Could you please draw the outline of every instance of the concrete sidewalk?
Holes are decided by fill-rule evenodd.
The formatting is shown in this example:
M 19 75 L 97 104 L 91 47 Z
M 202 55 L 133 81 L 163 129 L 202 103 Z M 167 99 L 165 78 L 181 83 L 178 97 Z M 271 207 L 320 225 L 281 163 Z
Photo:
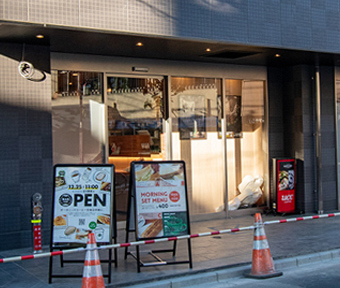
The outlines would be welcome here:
M 231 282 L 235 282 L 241 279 L 248 278 L 244 276 L 249 273 L 251 269 L 251 264 L 247 265 L 243 265 L 219 269 L 213 269 L 213 271 L 207 271 L 196 274 L 170 278 L 168 279 L 129 286 L 131 288 L 171 288 L 194 287 L 208 287 L 206 286 L 215 287 L 215 286 L 222 287 Z M 309 264 L 319 263 L 320 266 L 324 263 L 329 265 L 333 262 L 334 265 L 339 265 L 340 261 L 340 249 L 323 252 L 276 260 L 275 263 L 275 271 L 280 272 L 290 269 L 296 269 L 301 267 L 305 267 Z M 253 283 L 252 285 L 254 288 L 254 283 L 258 283 L 256 287 L 261 287 L 261 281 L 264 280 L 253 279 Z
M 158 287 L 185 287 L 181 279 L 190 279 L 191 283 L 196 280 L 200 282 L 204 278 L 223 273 L 224 277 L 231 277 L 236 273 L 242 273 L 246 269 L 250 269 L 253 245 L 253 230 L 191 239 L 193 266 L 191 270 L 187 264 L 145 267 L 141 267 L 141 273 L 137 273 L 136 260 L 130 256 L 124 261 L 124 249 L 118 249 L 118 267 L 112 267 L 112 280 L 109 285 L 106 278 L 107 287 L 127 287 L 137 285 L 141 287 L 151 287 L 157 283 L 166 285 Z M 291 265 L 303 261 L 320 261 L 325 258 L 338 257 L 340 246 L 340 216 L 335 217 L 280 224 L 265 225 L 265 230 L 275 265 Z M 48 258 L 42 258 L 17 262 L 0 264 L 0 287 L 51 287 L 55 288 L 80 286 L 82 278 L 52 278 L 52 284 L 48 284 Z M 191 223 L 191 234 L 234 228 L 246 227 L 254 224 L 254 216 L 243 216 L 225 219 L 195 222 Z M 59 257 L 55 257 L 53 272 L 60 274 L 82 274 L 83 264 L 65 263 L 64 268 L 60 268 Z M 175 259 L 180 261 L 188 259 L 187 248 L 187 240 L 179 240 Z M 141 251 L 146 252 L 157 249 L 172 248 L 172 242 L 161 243 L 141 246 Z M 0 252 L 0 258 L 32 254 L 31 250 L 27 249 Z M 263 215 L 263 222 L 267 221 L 299 217 L 309 215 L 295 215 L 283 216 Z M 65 255 L 65 259 L 84 259 L 84 253 Z M 125 242 L 125 230 L 118 230 L 118 239 L 119 243 Z M 164 260 L 174 260 L 170 253 L 157 254 Z M 107 258 L 107 251 L 100 251 L 101 260 Z M 103 272 L 107 274 L 107 265 L 102 262 Z M 135 252 L 134 246 L 128 249 Z M 48 252 L 48 247 L 44 247 L 44 251 Z M 179 286 L 174 285 L 177 280 Z M 150 261 L 142 256 L 145 261 Z M 131 242 L 133 236 L 131 232 Z

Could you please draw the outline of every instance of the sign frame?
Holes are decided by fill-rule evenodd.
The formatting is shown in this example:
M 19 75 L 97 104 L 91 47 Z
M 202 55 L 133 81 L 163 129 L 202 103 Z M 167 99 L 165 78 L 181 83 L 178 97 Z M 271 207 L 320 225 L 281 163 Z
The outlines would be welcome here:
M 56 164 L 53 168 L 53 188 L 52 205 L 51 226 L 50 251 L 59 250 L 70 249 L 78 247 L 86 247 L 87 241 L 87 233 L 94 230 L 97 246 L 116 243 L 117 233 L 115 186 L 115 167 L 111 164 L 96 164 L 88 163 L 86 164 Z M 54 239 L 56 227 L 58 219 L 66 226 L 61 225 L 65 235 L 69 233 L 73 234 L 74 239 L 65 239 L 65 241 L 57 241 Z M 108 274 L 103 276 L 108 277 L 109 284 L 111 281 L 111 263 L 114 262 L 117 268 L 117 249 L 114 249 L 114 261 L 112 258 L 112 249 L 108 249 L 108 258 L 100 261 L 108 264 Z M 82 275 L 57 275 L 52 273 L 53 267 L 53 257 L 50 257 L 49 270 L 49 284 L 53 278 L 72 277 L 82 277 Z M 82 229 L 74 224 L 76 219 L 80 222 L 88 223 L 89 219 L 78 219 L 80 214 L 81 217 L 86 217 L 90 211 L 95 219 L 88 224 L 88 229 Z M 70 207 L 70 204 L 76 205 L 76 201 L 80 208 L 74 211 L 70 208 L 71 212 L 67 211 L 60 213 L 63 206 Z M 62 268 L 65 262 L 74 263 L 83 263 L 83 260 L 64 260 L 62 254 L 60 259 Z M 91 208 L 91 203 L 103 205 L 102 212 Z M 74 217 L 69 217 L 72 226 L 69 225 L 67 216 L 70 215 Z M 55 214 L 57 204 L 59 209 L 59 213 Z M 80 201 L 85 202 L 84 207 L 81 207 Z M 105 227 L 107 224 L 108 215 L 109 217 L 109 227 Z M 78 172 L 73 175 L 66 174 L 70 172 Z M 102 198 L 94 192 L 101 192 Z M 60 185 L 68 186 L 60 189 Z M 106 202 L 108 194 L 110 198 Z M 64 238 L 72 238 L 66 235 Z M 58 194 L 60 199 L 56 199 Z M 68 226 L 72 228 L 67 230 Z M 96 229 L 100 224 L 100 228 Z M 63 195 L 67 196 L 66 199 Z
M 126 242 L 129 242 L 129 232 L 134 232 L 136 241 L 140 241 L 161 238 L 169 238 L 184 235 L 190 235 L 190 226 L 188 200 L 187 192 L 186 173 L 185 162 L 180 160 L 176 161 L 166 161 L 133 161 L 130 165 L 130 182 L 129 191 L 128 212 L 126 224 Z M 136 181 L 136 166 L 142 165 L 144 169 L 150 165 L 154 174 L 157 173 L 155 167 L 158 166 L 160 170 L 162 165 L 179 165 L 181 170 L 178 175 L 184 179 L 177 181 L 181 183 L 182 189 L 181 193 L 176 191 L 179 195 L 174 196 L 184 197 L 183 201 L 185 210 L 180 212 L 180 225 L 185 223 L 185 229 L 182 231 L 177 229 L 175 232 L 170 235 L 164 233 L 166 227 L 163 227 L 163 235 L 160 231 L 157 235 L 150 236 L 146 236 L 139 231 L 138 224 L 141 224 L 140 220 L 145 223 L 147 227 L 144 232 L 156 222 L 151 221 L 149 225 L 147 223 L 148 219 L 141 219 L 139 211 L 142 197 L 139 200 L 138 188 L 144 188 L 143 185 L 138 187 L 136 183 L 145 181 Z M 175 256 L 177 244 L 177 240 L 174 240 L 174 244 L 172 249 L 152 251 L 148 253 L 155 258 L 157 262 L 145 263 L 140 259 L 139 246 L 136 246 L 136 256 L 132 252 L 128 252 L 128 247 L 125 248 L 125 260 L 129 254 L 137 260 L 137 271 L 140 272 L 140 267 L 156 266 L 174 264 L 189 264 L 190 268 L 192 267 L 191 244 L 189 237 L 188 242 L 188 261 L 165 261 L 153 253 L 172 252 L 172 256 Z M 160 192 L 155 191 L 145 194 L 147 192 L 139 192 L 148 196 L 152 195 L 156 197 L 169 198 L 172 192 L 167 191 L 176 189 L 172 186 L 160 186 L 162 185 L 156 186 L 158 180 L 149 179 L 144 182 L 150 182 L 145 187 L 152 190 L 156 187 L 164 187 Z M 176 216 L 176 209 L 171 216 L 171 211 L 167 212 L 160 212 L 164 208 L 154 207 L 153 209 L 159 210 L 157 212 L 151 213 L 147 208 L 148 212 L 144 216 L 147 214 L 152 214 L 160 216 L 159 214 L 162 213 L 162 218 L 156 220 L 156 221 L 161 219 L 163 225 L 168 223 L 163 216 L 171 217 L 172 215 Z M 158 204 L 157 198 L 154 198 L 155 202 Z M 154 181 L 155 186 L 151 185 Z M 165 202 L 160 201 L 162 205 Z
M 273 183 L 275 192 L 272 206 L 274 211 L 280 213 L 294 213 L 296 210 L 296 164 L 294 158 L 273 158 Z

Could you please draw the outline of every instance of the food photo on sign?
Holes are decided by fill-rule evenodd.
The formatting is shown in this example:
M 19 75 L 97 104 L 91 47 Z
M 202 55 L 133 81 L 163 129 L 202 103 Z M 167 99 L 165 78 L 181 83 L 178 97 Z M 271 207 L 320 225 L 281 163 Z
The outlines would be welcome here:
M 162 214 L 160 213 L 140 213 L 138 216 L 138 236 L 141 238 L 149 238 L 162 237 L 163 235 L 163 225 Z
M 181 164 L 160 164 L 156 163 L 158 164 L 139 164 L 135 165 L 135 177 L 136 181 L 141 182 L 145 181 L 164 180 L 164 181 L 169 180 L 183 180 L 184 178 L 183 167 Z
M 187 234 L 188 230 L 188 222 L 184 171 L 183 163 L 147 163 L 139 164 L 135 164 L 136 204 L 136 222 L 138 223 L 137 230 L 137 234 L 139 238 L 151 238 L 164 237 Z

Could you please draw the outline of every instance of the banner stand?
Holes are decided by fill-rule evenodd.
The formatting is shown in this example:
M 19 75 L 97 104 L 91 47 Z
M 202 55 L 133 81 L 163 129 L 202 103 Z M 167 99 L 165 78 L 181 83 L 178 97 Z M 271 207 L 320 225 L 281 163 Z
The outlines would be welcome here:
M 68 242 L 60 242 L 55 239 L 58 234 L 58 229 L 64 229 L 64 235 L 69 234 L 67 238 L 72 238 L 69 235 L 83 236 L 79 233 L 86 231 L 83 229 L 75 227 L 77 222 L 82 224 L 90 222 L 90 229 L 95 232 L 96 238 L 97 246 L 117 243 L 117 233 L 115 203 L 114 166 L 110 164 L 69 164 L 67 165 L 59 164 L 54 166 L 54 192 L 52 210 L 52 216 L 50 248 L 50 252 L 77 248 L 82 247 L 86 248 L 87 237 L 84 237 L 84 243 L 75 243 L 74 237 Z M 100 259 L 100 263 L 107 263 L 107 273 L 102 275 L 108 278 L 108 283 L 111 283 L 111 274 L 112 262 L 117 268 L 117 249 L 109 249 L 108 249 L 108 256 L 104 259 Z M 79 274 L 53 274 L 53 257 L 49 258 L 49 274 L 48 283 L 52 284 L 52 278 L 79 278 L 83 277 L 83 271 Z M 75 182 L 70 181 L 70 176 L 66 175 L 71 171 L 75 171 L 81 175 L 86 174 L 87 181 L 84 183 L 77 178 Z M 64 259 L 63 255 L 60 255 L 60 267 L 63 268 L 65 263 L 80 263 L 84 265 L 84 259 L 75 260 Z M 56 223 L 56 218 L 60 216 L 68 220 L 64 223 Z M 107 218 L 109 222 L 104 222 L 97 225 L 98 221 L 102 215 Z M 65 186 L 60 191 L 60 181 L 64 181 Z M 93 219 L 88 220 L 84 219 L 90 214 Z M 92 173 L 88 177 L 88 170 Z M 58 224 L 66 224 L 64 225 L 56 226 Z M 112 250 L 114 257 L 112 260 Z M 98 207 L 92 207 L 96 205 L 97 203 Z M 80 214 L 81 218 L 77 219 Z
M 161 193 L 163 195 L 169 195 L 172 193 L 177 193 L 179 198 L 183 196 L 182 202 L 182 206 L 176 205 L 180 207 L 181 211 L 177 213 L 176 208 L 172 213 L 166 212 L 166 208 L 163 209 L 154 205 L 159 211 L 152 213 L 153 208 L 143 215 L 151 214 L 163 214 L 162 222 L 165 223 L 164 216 L 169 214 L 180 215 L 185 219 L 185 227 L 185 231 L 180 231 L 183 233 L 190 234 L 190 228 L 189 215 L 187 201 L 187 196 L 185 166 L 184 161 L 164 161 L 160 162 L 152 161 L 136 161 L 131 163 L 130 169 L 129 188 L 128 207 L 126 225 L 126 243 L 129 243 L 129 233 L 135 233 L 135 241 L 159 238 L 179 236 L 174 234 L 166 235 L 165 231 L 165 227 L 163 227 L 163 232 L 160 232 L 161 236 L 150 238 L 140 238 L 138 228 L 137 219 L 141 220 L 141 216 L 143 213 L 139 210 L 144 208 L 140 207 L 141 201 L 136 193 L 149 189 L 154 190 L 154 187 L 157 187 L 164 192 L 151 192 L 151 195 L 157 195 L 157 193 Z M 135 253 L 128 251 L 128 247 L 125 247 L 125 260 L 129 254 L 137 261 L 137 272 L 140 272 L 141 267 L 159 266 L 163 265 L 188 264 L 192 269 L 191 238 L 187 239 L 188 260 L 182 261 L 165 261 L 155 253 L 172 253 L 172 257 L 176 257 L 177 240 L 173 240 L 173 247 L 169 249 L 152 250 L 148 252 L 140 252 L 139 246 L 137 244 Z M 136 187 L 136 182 L 143 182 L 136 179 L 136 165 L 138 168 L 145 167 L 153 167 L 154 174 L 158 174 L 154 171 L 165 167 L 166 164 L 169 167 L 181 166 L 181 177 L 182 175 L 184 180 L 180 181 L 182 187 L 177 187 L 174 185 L 162 186 L 161 177 L 156 177 L 148 179 L 146 177 L 147 187 Z M 156 261 L 152 262 L 146 262 L 141 259 L 141 254 L 146 254 L 150 256 Z M 179 188 L 180 188 L 180 193 L 170 191 Z M 157 203 L 157 198 L 152 199 Z M 167 200 L 170 198 L 163 198 Z M 170 210 L 175 208 L 169 208 Z

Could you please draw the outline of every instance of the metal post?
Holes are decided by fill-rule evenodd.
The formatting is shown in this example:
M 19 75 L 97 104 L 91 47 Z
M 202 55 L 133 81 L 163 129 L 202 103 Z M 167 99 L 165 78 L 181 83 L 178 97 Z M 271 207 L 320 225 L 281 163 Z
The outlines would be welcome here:
M 109 130 L 108 123 L 108 104 L 107 87 L 108 89 L 107 80 L 108 76 L 104 73 L 102 75 L 103 79 L 102 80 L 103 85 L 102 90 L 103 91 L 102 100 L 104 104 L 105 123 L 104 134 L 104 145 L 103 143 L 104 149 L 103 153 L 104 159 L 103 163 L 109 163 L 109 155 L 110 157 L 109 148 L 109 138 L 110 134 L 108 128 Z
M 222 91 L 221 104 L 222 111 L 221 120 L 221 124 L 223 147 L 224 168 L 224 197 L 225 197 L 224 201 L 225 205 L 226 217 L 230 216 L 229 215 L 228 202 L 229 195 L 228 194 L 228 171 L 227 150 L 227 142 L 226 133 L 227 129 L 226 127 L 227 125 L 226 120 L 225 101 L 226 97 L 225 93 L 226 89 L 226 82 L 225 84 L 226 79 L 224 78 L 223 77 L 221 85 L 223 86 L 221 87 Z
M 166 160 L 173 160 L 172 145 L 172 116 L 171 109 L 173 108 L 171 105 L 171 76 L 169 75 L 164 77 L 165 83 L 166 83 L 165 88 L 166 86 L 165 92 L 163 95 L 164 102 L 166 103 L 165 108 L 166 110 L 164 123 L 165 125 L 165 132 L 166 138 L 165 136 L 166 142 L 166 152 L 165 154 L 167 155 Z
M 317 186 L 318 206 L 318 214 L 323 214 L 323 202 L 322 179 L 322 161 L 321 138 L 321 106 L 320 79 L 320 75 L 319 66 L 315 66 L 315 75 L 316 103 L 316 129 L 315 133 L 316 139 L 316 145 L 317 175 Z
M 79 73 L 82 73 L 80 72 L 78 72 L 77 81 L 77 92 L 79 100 L 80 122 L 79 120 L 79 159 L 80 163 L 84 163 L 84 152 L 83 145 L 83 94 L 81 88 L 79 76 Z
M 42 251 L 42 247 L 41 226 L 41 218 L 43 209 L 42 206 L 41 202 L 42 196 L 40 193 L 35 193 L 32 197 L 32 218 L 31 222 L 33 225 L 33 237 L 34 253 L 41 253 Z

